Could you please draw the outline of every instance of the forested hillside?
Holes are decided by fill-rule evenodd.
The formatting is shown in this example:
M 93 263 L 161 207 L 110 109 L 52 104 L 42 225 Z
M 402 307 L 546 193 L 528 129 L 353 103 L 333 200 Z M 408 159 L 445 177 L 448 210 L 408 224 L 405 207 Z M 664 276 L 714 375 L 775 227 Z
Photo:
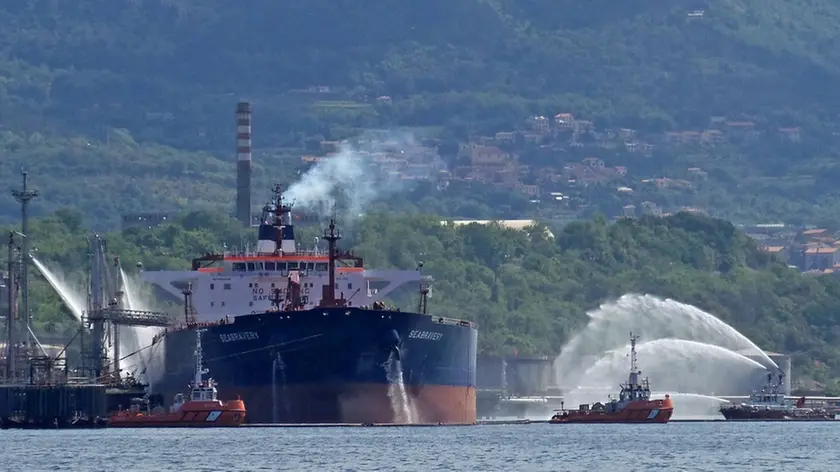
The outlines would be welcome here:
M 835 320 L 840 306 L 840 281 L 831 277 L 810 277 L 799 274 L 771 256 L 758 250 L 751 240 L 725 221 L 684 213 L 669 217 L 620 220 L 612 225 L 602 218 L 573 223 L 552 236 L 543 226 L 518 232 L 493 225 L 443 226 L 438 217 L 371 215 L 345 232 L 344 247 L 354 247 L 370 267 L 413 269 L 420 260 L 437 281 L 430 302 L 431 311 L 468 318 L 480 323 L 480 350 L 486 353 L 556 355 L 565 342 L 587 322 L 586 311 L 626 293 L 653 294 L 696 305 L 730 323 L 764 349 L 793 353 L 796 371 L 825 382 L 832 377 L 840 377 L 840 331 Z M 147 269 L 188 267 L 191 256 L 240 243 L 245 234 L 233 220 L 211 218 L 200 212 L 183 216 L 177 222 L 152 229 L 137 228 L 107 236 L 112 254 L 119 255 L 127 268 L 141 260 Z M 70 268 L 84 267 L 85 237 L 81 215 L 72 211 L 64 211 L 36 223 L 33 232 L 39 258 Z M 49 290 L 38 290 L 35 295 L 40 330 L 50 323 L 66 326 L 70 318 L 55 311 L 59 301 Z M 397 301 L 416 310 L 417 296 L 409 287 Z M 317 228 L 299 229 L 299 239 L 306 242 Z
M 828 1 L 734 0 L 653 0 L 577 2 L 573 0 L 469 0 L 457 2 L 438 0 L 395 6 L 383 1 L 280 2 L 256 0 L 247 4 L 226 0 L 142 0 L 57 2 L 50 0 L 28 0 L 1 7 L 6 24 L 0 44 L 4 52 L 4 119 L 25 124 L 24 112 L 45 120 L 92 131 L 96 126 L 144 128 L 156 119 L 173 121 L 159 124 L 157 137 L 183 143 L 229 145 L 225 136 L 232 102 L 241 96 L 254 100 L 275 134 L 317 130 L 320 116 L 291 102 L 286 92 L 318 85 L 349 89 L 357 95 L 412 97 L 395 111 L 409 125 L 437 125 L 446 119 L 478 119 L 489 114 L 519 118 L 528 106 L 543 103 L 545 113 L 569 107 L 598 120 L 642 121 L 652 126 L 699 124 L 715 114 L 801 115 L 820 120 L 832 117 L 839 55 L 833 27 L 840 18 L 840 6 Z M 703 9 L 703 19 L 691 19 L 687 13 Z M 209 135 L 198 140 L 199 129 Z
M 803 125 L 812 136 L 830 135 L 836 124 L 840 51 L 834 29 L 840 18 L 840 6 L 827 0 L 605 0 L 583 3 L 573 0 L 434 0 L 396 5 L 380 0 L 362 2 L 310 0 L 306 2 L 161 0 L 72 1 L 24 0 L 0 5 L 4 25 L 0 37 L 0 187 L 11 186 L 21 165 L 37 169 L 42 187 L 52 189 L 35 208 L 45 212 L 69 202 L 99 217 L 143 207 L 156 210 L 226 203 L 232 168 L 232 109 L 239 98 L 251 99 L 255 107 L 255 147 L 269 149 L 255 161 L 269 170 L 256 173 L 279 178 L 308 142 L 350 136 L 359 128 L 402 126 L 436 127 L 449 139 L 465 139 L 467 135 L 495 132 L 522 122 L 529 114 L 569 111 L 603 126 L 626 126 L 650 131 L 704 126 L 710 116 L 744 117 L 773 126 Z M 16 211 L 3 191 L 0 213 L 10 215 Z M 386 106 L 374 99 L 385 94 L 394 100 Z

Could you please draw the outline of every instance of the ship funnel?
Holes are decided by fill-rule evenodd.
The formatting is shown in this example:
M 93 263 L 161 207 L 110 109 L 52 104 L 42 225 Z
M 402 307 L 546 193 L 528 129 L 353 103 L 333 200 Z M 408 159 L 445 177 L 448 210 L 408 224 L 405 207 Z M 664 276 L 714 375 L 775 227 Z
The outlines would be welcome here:
M 290 223 L 283 226 L 281 232 L 282 236 L 281 241 L 281 251 L 284 253 L 296 253 L 296 245 L 294 233 L 294 226 Z
M 251 177 L 252 171 L 251 130 L 252 108 L 250 103 L 246 102 L 238 102 L 236 112 L 237 134 L 237 179 L 236 212 L 237 217 L 246 227 L 250 227 L 252 219 L 251 212 Z

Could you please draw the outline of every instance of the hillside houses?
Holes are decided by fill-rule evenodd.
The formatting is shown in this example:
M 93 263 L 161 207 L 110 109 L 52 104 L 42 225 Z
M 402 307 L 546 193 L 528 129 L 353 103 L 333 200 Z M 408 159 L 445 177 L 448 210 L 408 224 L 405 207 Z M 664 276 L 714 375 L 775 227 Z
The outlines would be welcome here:
M 840 236 L 838 232 L 822 228 L 798 229 L 782 224 L 773 225 L 754 225 L 742 228 L 748 235 L 757 241 L 762 251 L 771 254 L 788 263 L 788 265 L 803 272 L 816 275 L 831 274 L 840 274 Z
M 432 180 L 469 185 L 476 183 L 519 192 L 535 204 L 548 205 L 579 203 L 579 208 L 603 204 L 614 214 L 627 216 L 644 213 L 657 214 L 676 210 L 678 205 L 692 204 L 691 195 L 709 185 L 709 172 L 700 167 L 689 167 L 672 175 L 658 175 L 648 162 L 655 162 L 665 152 L 684 152 L 771 139 L 779 143 L 798 143 L 804 138 L 803 130 L 796 126 L 767 126 L 762 120 L 711 115 L 706 125 L 695 129 L 677 129 L 656 133 L 628 126 L 600 128 L 595 123 L 568 110 L 560 110 L 552 114 L 526 116 L 512 129 L 502 129 L 480 136 L 473 136 L 458 145 L 447 143 L 445 161 L 439 157 L 435 146 L 413 148 L 409 154 L 381 145 L 364 157 L 389 176 L 404 179 Z M 343 143 L 324 140 L 320 145 L 320 156 L 303 156 L 302 163 L 312 166 L 341 152 Z M 797 253 L 784 244 L 766 245 L 781 255 Z M 665 209 L 650 206 L 646 200 L 670 201 L 672 207 Z M 824 256 L 808 258 L 810 265 L 824 266 Z M 550 198 L 554 194 L 564 195 L 562 199 Z
M 323 141 L 320 145 L 321 155 L 307 155 L 301 156 L 301 163 L 306 167 L 316 165 L 323 161 L 338 158 L 361 159 L 365 165 L 377 169 L 382 177 L 394 178 L 402 180 L 427 180 L 431 181 L 450 180 L 450 175 L 446 163 L 441 159 L 436 148 L 393 141 L 367 140 L 358 142 L 356 147 L 349 148 L 345 142 L 329 141 Z M 352 154 L 348 155 L 338 151 L 352 148 Z

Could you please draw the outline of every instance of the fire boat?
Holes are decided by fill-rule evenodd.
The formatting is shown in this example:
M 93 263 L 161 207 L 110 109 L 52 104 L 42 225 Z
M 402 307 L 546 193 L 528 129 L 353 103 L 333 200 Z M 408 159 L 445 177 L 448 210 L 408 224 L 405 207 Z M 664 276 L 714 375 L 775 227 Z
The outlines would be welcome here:
M 649 382 L 647 378 L 641 379 L 641 372 L 638 368 L 637 361 L 636 344 L 638 337 L 630 333 L 631 348 L 630 352 L 631 360 L 631 367 L 627 384 L 621 384 L 618 399 L 612 398 L 605 404 L 598 402 L 591 405 L 582 403 L 577 410 L 568 411 L 562 408 L 548 421 L 553 424 L 580 423 L 668 423 L 673 413 L 674 407 L 670 395 L 666 394 L 664 399 L 651 399 L 651 391 Z

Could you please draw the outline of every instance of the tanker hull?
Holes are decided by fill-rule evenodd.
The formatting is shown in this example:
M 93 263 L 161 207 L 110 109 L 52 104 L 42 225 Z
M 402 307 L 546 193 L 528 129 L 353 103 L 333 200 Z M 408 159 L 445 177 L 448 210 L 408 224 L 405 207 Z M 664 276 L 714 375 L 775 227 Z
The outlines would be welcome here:
M 229 323 L 203 327 L 202 343 L 208 375 L 216 380 L 221 398 L 241 398 L 248 407 L 247 422 L 252 423 L 421 423 L 470 424 L 476 421 L 475 378 L 477 331 L 470 323 L 413 313 L 344 307 L 297 311 L 260 313 L 236 317 Z M 195 334 L 192 328 L 167 332 L 160 341 L 166 343 L 162 379 L 153 385 L 153 393 L 162 393 L 167 400 L 182 390 L 192 377 Z

